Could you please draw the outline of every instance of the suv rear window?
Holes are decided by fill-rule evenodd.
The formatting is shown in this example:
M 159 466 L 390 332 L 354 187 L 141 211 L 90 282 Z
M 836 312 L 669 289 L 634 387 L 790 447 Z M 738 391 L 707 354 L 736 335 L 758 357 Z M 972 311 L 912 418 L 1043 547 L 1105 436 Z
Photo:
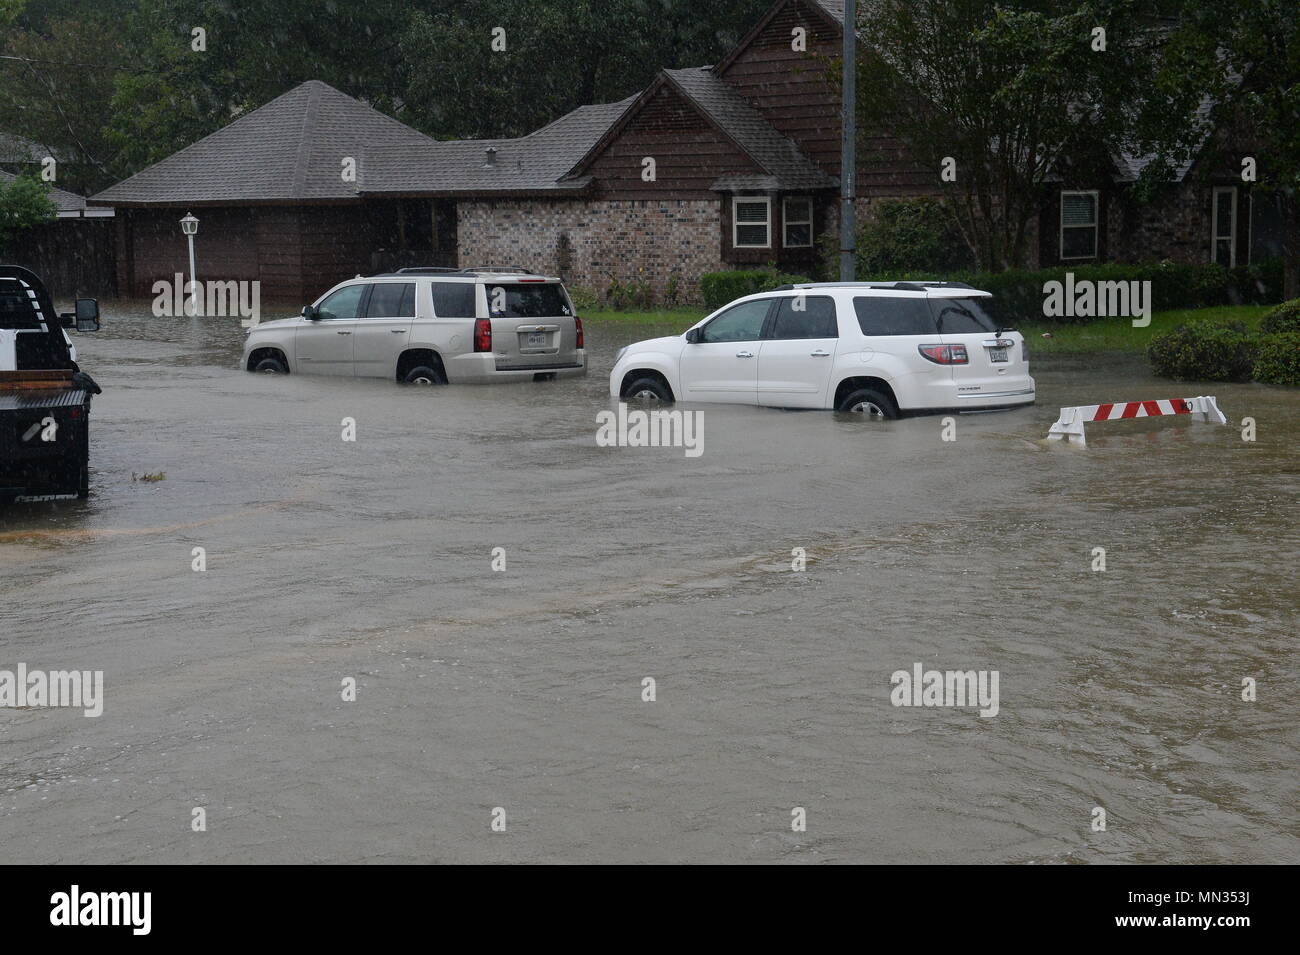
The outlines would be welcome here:
M 508 317 L 531 318 L 568 316 L 572 313 L 561 286 L 557 283 L 541 283 L 517 284 L 495 283 L 486 286 L 489 314 L 493 317 Z
M 985 305 L 989 300 L 977 298 L 939 298 L 929 300 L 940 333 L 970 333 L 993 332 L 999 328 L 999 322 L 986 310 Z M 1003 329 L 1010 327 L 1002 324 Z
M 853 299 L 854 308 L 861 331 L 866 336 L 919 335 L 936 335 L 936 323 L 925 298 L 919 296 L 911 297 L 861 296 Z

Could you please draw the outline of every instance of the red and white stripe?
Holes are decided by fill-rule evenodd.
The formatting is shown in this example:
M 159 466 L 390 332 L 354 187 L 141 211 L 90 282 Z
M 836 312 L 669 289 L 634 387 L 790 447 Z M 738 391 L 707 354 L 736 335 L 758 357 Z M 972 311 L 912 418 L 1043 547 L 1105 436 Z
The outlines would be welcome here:
M 1143 401 L 1082 406 L 1077 408 L 1081 420 L 1086 422 L 1115 420 L 1167 415 L 1190 414 L 1194 410 L 1187 399 L 1175 398 Z

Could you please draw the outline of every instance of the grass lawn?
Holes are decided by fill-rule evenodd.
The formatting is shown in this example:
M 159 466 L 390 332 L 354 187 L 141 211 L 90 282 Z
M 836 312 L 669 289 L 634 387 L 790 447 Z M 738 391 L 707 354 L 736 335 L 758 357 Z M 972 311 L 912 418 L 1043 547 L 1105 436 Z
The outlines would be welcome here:
M 1225 306 L 1197 309 L 1172 310 L 1152 313 L 1150 326 L 1136 329 L 1128 318 L 1100 319 L 1086 324 L 1066 325 L 1044 322 L 1026 323 L 1017 329 L 1026 337 L 1032 355 L 1116 351 L 1142 354 L 1153 337 L 1192 320 L 1209 320 L 1217 322 L 1240 321 L 1252 330 L 1273 306 Z M 1044 332 L 1050 333 L 1051 338 L 1042 338 Z
M 1206 319 L 1219 322 L 1238 321 L 1253 329 L 1272 306 L 1226 306 L 1220 307 L 1153 312 L 1150 326 L 1143 328 L 1132 327 L 1131 319 L 1101 319 L 1085 324 L 1069 325 L 1040 322 L 1022 325 L 1019 329 L 1028 341 L 1032 355 L 1042 355 L 1114 351 L 1143 354 L 1152 337 L 1188 321 Z M 683 307 L 669 310 L 637 311 L 625 312 L 592 308 L 581 313 L 588 320 L 659 326 L 680 333 L 707 314 L 702 308 Z M 1050 338 L 1042 338 L 1044 332 L 1051 334 Z

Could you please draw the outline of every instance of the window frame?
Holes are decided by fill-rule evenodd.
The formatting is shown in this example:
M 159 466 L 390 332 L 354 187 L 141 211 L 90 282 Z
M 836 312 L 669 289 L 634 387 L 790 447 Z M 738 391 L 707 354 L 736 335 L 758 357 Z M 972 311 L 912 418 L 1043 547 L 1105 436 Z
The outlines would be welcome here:
M 773 305 L 779 300 L 778 296 L 729 304 L 699 327 L 700 334 L 698 344 L 735 344 L 743 342 L 759 342 L 767 340 L 774 314 Z M 716 341 L 710 341 L 705 338 L 705 334 L 710 326 L 714 325 L 717 321 L 736 309 L 757 304 L 765 305 L 767 310 L 759 326 L 757 336 L 752 339 L 732 339 Z
M 773 236 L 772 221 L 772 196 L 732 196 L 732 249 L 771 249 Z M 738 239 L 738 230 L 741 225 L 754 226 L 759 224 L 752 222 L 740 223 L 738 215 L 738 206 L 742 203 L 761 203 L 765 206 L 766 214 L 764 225 L 766 232 L 766 241 L 762 244 L 741 244 Z
M 402 320 L 415 317 L 415 305 L 418 292 L 418 283 L 411 281 L 393 281 L 391 282 L 376 282 L 370 284 L 371 292 L 365 303 L 365 314 L 359 315 L 358 319 L 371 320 Z M 398 297 L 398 306 L 399 312 L 408 288 L 411 292 L 412 298 L 412 315 L 408 316 L 400 315 L 370 315 L 369 310 L 375 299 L 374 290 L 380 286 L 403 286 L 403 291 Z
M 368 309 L 372 283 L 355 283 L 334 290 L 324 296 L 316 306 L 318 316 L 320 316 L 320 311 L 330 298 L 355 288 L 360 288 L 361 292 L 357 304 L 357 314 L 351 317 L 335 316 L 331 318 L 318 317 L 317 321 L 359 321 Z
M 813 244 L 814 231 L 813 222 L 815 214 L 814 203 L 811 196 L 787 196 L 782 199 L 783 248 L 811 248 Z M 806 225 L 808 229 L 808 241 L 804 243 L 790 243 L 788 230 L 790 225 Z M 791 201 L 807 203 L 807 219 L 792 220 L 789 215 L 788 208 Z
M 839 310 L 836 298 L 828 294 L 809 294 L 804 291 L 777 297 L 775 307 L 770 311 L 764 331 L 764 340 L 777 341 L 812 341 L 836 339 L 840 338 L 839 329 Z M 791 337 L 777 336 L 777 325 L 785 302 L 792 302 L 802 295 L 806 302 L 810 299 L 824 300 L 830 303 L 834 328 L 834 335 Z
M 1212 188 L 1211 203 L 1210 264 L 1217 264 L 1216 252 L 1218 242 L 1226 239 L 1229 244 L 1229 261 L 1225 266 L 1233 269 L 1236 265 L 1237 242 L 1239 223 L 1239 199 L 1237 185 L 1217 186 Z M 1218 196 L 1225 192 L 1231 193 L 1232 198 L 1229 216 L 1231 225 L 1230 234 L 1226 236 L 1219 236 L 1219 211 Z
M 1098 258 L 1100 225 L 1100 190 L 1062 190 L 1059 197 L 1058 230 L 1058 258 L 1062 261 L 1079 261 Z M 1091 195 L 1093 202 L 1093 221 L 1090 226 L 1078 225 L 1066 226 L 1064 216 L 1066 196 Z M 1065 255 L 1065 232 L 1066 228 L 1073 229 L 1091 228 L 1093 232 L 1092 253 L 1085 255 Z

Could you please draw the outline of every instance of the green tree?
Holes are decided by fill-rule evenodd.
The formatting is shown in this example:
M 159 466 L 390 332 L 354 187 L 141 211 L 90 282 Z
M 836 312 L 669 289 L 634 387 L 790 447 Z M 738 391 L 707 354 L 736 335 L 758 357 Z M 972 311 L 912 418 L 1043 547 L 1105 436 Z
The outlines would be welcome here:
M 1185 87 L 1207 91 L 1212 102 L 1211 119 L 1216 128 L 1236 130 L 1238 137 L 1211 141 L 1221 156 L 1229 145 L 1238 147 L 1230 158 L 1238 160 L 1243 144 L 1257 162 L 1257 189 L 1281 195 L 1285 211 L 1284 298 L 1300 298 L 1300 6 L 1290 0 L 1254 0 L 1247 4 L 1217 0 L 1187 0 L 1183 12 L 1186 33 L 1199 37 L 1202 56 L 1189 59 L 1180 75 Z
M 1026 264 L 1029 236 L 1051 175 L 1064 171 L 1088 177 L 1107 173 L 1111 158 L 1144 143 L 1160 142 L 1164 158 L 1184 154 L 1189 131 L 1172 118 L 1182 105 L 1169 102 L 1185 93 L 1184 86 L 1159 94 L 1165 111 L 1149 105 L 1166 38 L 1131 0 L 1021 0 L 1012 4 L 984 0 L 882 0 L 867 5 L 858 27 L 866 45 L 858 71 L 861 160 L 873 155 L 865 146 L 885 134 L 899 141 L 920 174 L 932 177 L 948 212 L 981 269 L 997 270 Z M 1096 28 L 1105 29 L 1104 50 L 1098 48 Z M 945 168 L 956 178 L 943 178 Z
M 0 251 L 5 250 L 17 233 L 56 219 L 57 209 L 49 197 L 49 186 L 37 178 L 27 175 L 22 175 L 10 180 L 6 177 L 0 178 Z
M 401 53 L 410 70 L 402 119 L 433 135 L 449 138 L 486 138 L 524 135 L 581 105 L 619 100 L 646 87 L 659 69 L 709 64 L 724 55 L 770 6 L 770 0 L 719 0 L 706 4 L 685 0 L 532 0 L 524 5 L 513 0 L 464 0 L 415 13 L 402 40 Z M 493 38 L 504 39 L 505 50 L 493 50 Z

